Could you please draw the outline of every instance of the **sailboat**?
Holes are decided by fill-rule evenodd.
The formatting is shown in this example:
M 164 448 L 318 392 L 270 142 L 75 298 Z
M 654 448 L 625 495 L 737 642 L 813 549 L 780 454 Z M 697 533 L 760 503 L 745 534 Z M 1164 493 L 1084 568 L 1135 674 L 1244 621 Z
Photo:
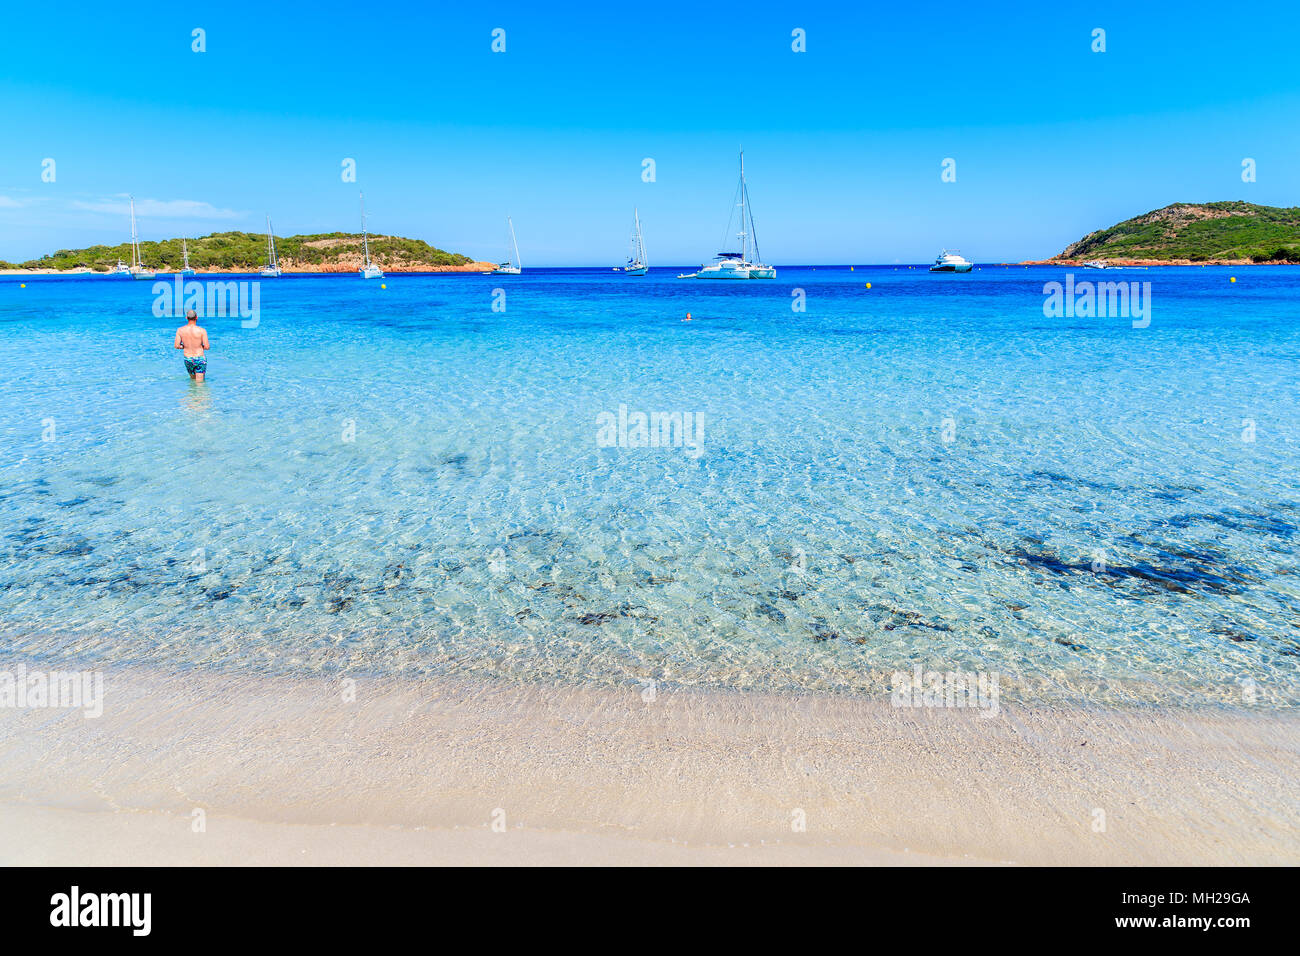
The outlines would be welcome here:
M 508 216 L 508 223 L 514 256 L 513 260 L 498 264 L 489 274 L 498 275 L 516 275 L 521 274 L 522 270 L 517 244 L 513 227 L 512 219 Z
M 132 262 L 128 270 L 133 279 L 142 279 L 147 280 L 156 278 L 156 272 L 146 269 L 143 265 L 141 255 L 134 209 L 134 202 L 133 197 L 128 197 L 130 201 L 131 219 Z
M 182 276 L 190 276 L 195 275 L 195 271 L 189 264 L 187 244 L 185 237 L 182 238 L 183 250 L 183 267 L 176 274 Z
M 699 269 L 696 273 L 679 276 L 679 278 L 724 279 L 775 279 L 776 269 L 763 263 L 758 248 L 744 170 L 742 149 L 740 156 L 740 179 L 738 187 L 740 214 L 740 230 L 736 236 L 741 242 L 740 252 L 719 252 L 715 257 L 715 262 Z M 753 248 L 753 261 L 749 257 L 751 244 Z
M 635 227 L 631 242 L 631 253 L 628 259 L 627 265 L 615 271 L 621 271 L 625 274 L 641 276 L 647 274 L 648 268 L 639 218 L 639 211 L 634 208 L 634 215 Z
M 368 244 L 368 235 L 364 205 L 364 194 L 360 193 L 360 198 L 362 225 L 363 229 L 363 254 L 364 258 L 363 267 L 358 271 L 362 278 L 368 279 L 379 278 L 384 278 L 384 274 L 380 268 L 370 260 Z
M 271 221 L 268 214 L 267 219 L 268 265 L 260 270 L 259 276 L 270 278 L 282 276 L 282 272 L 278 264 Z

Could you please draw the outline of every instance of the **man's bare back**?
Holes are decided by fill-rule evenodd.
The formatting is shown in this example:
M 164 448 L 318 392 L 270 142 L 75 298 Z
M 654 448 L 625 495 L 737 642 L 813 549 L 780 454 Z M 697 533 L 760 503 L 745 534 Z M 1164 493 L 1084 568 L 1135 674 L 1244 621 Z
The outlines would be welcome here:
M 174 348 L 182 350 L 187 373 L 197 382 L 204 382 L 206 370 L 205 351 L 211 348 L 206 330 L 197 324 L 197 313 L 191 309 L 187 314 L 187 324 L 177 329 L 174 342 Z

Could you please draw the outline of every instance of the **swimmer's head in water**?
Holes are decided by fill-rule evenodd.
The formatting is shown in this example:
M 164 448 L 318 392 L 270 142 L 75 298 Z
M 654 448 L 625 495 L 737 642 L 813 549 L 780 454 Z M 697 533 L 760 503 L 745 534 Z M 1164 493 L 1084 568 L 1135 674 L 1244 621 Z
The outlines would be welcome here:
M 191 309 L 186 312 L 187 321 L 192 322 L 197 322 L 197 311 Z

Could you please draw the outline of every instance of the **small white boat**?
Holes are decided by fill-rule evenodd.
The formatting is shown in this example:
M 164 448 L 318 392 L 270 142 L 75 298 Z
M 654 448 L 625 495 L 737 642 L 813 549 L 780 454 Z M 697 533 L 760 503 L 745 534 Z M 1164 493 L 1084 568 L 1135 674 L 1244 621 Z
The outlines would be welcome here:
M 616 267 L 615 271 L 620 271 L 627 275 L 642 276 L 648 274 L 648 264 L 639 219 L 639 211 L 634 208 L 634 218 L 635 226 L 631 241 L 631 251 L 626 265 L 620 269 Z
M 383 278 L 384 274 L 380 268 L 370 260 L 368 245 L 368 235 L 364 205 L 364 193 L 360 194 L 361 215 L 363 230 L 363 267 L 357 271 L 363 279 Z
M 1083 267 L 1089 269 L 1106 269 L 1111 267 L 1104 261 L 1100 260 L 1091 260 L 1083 262 Z
M 189 264 L 187 244 L 185 237 L 182 238 L 183 250 L 183 266 L 176 274 L 182 276 L 190 276 L 195 275 L 195 271 Z
M 944 249 L 928 270 L 932 272 L 942 272 L 967 273 L 971 271 L 973 264 L 960 255 L 958 251 L 951 251 Z
M 128 270 L 133 279 L 147 280 L 156 279 L 157 273 L 143 266 L 134 211 L 133 197 L 129 197 L 131 210 L 132 262 Z
M 272 278 L 279 277 L 283 274 L 278 264 L 274 240 L 273 228 L 268 214 L 267 219 L 268 265 L 260 270 L 259 274 L 261 277 Z
M 108 272 L 107 274 L 111 276 L 131 276 L 131 268 L 119 258 L 117 261 L 116 267 Z
M 679 276 L 679 278 L 691 278 L 724 280 L 741 279 L 773 279 L 776 274 L 775 268 L 765 264 L 761 261 L 744 172 L 742 149 L 740 156 L 740 179 L 738 187 L 740 218 L 740 230 L 736 235 L 741 241 L 740 252 L 719 252 L 711 264 L 702 266 L 696 273 Z M 751 243 L 753 247 L 753 260 L 749 259 Z
M 508 223 L 514 256 L 513 260 L 498 264 L 489 274 L 494 275 L 521 275 L 522 269 L 517 244 L 513 227 L 512 219 L 508 216 Z

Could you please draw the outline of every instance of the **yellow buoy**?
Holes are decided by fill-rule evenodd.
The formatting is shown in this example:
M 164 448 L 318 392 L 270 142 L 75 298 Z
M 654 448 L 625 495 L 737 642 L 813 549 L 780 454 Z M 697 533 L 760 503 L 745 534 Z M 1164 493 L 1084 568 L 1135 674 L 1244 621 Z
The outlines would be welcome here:
M 1236 278 L 1234 277 L 1230 277 L 1230 281 L 1231 283 L 1235 283 L 1236 282 Z
M 872 287 L 870 282 L 869 282 L 865 284 L 865 288 L 868 289 Z
M 381 289 L 386 289 L 386 284 L 381 284 Z
M 20 283 L 20 288 L 24 288 L 25 290 L 26 286 L 25 283 Z

